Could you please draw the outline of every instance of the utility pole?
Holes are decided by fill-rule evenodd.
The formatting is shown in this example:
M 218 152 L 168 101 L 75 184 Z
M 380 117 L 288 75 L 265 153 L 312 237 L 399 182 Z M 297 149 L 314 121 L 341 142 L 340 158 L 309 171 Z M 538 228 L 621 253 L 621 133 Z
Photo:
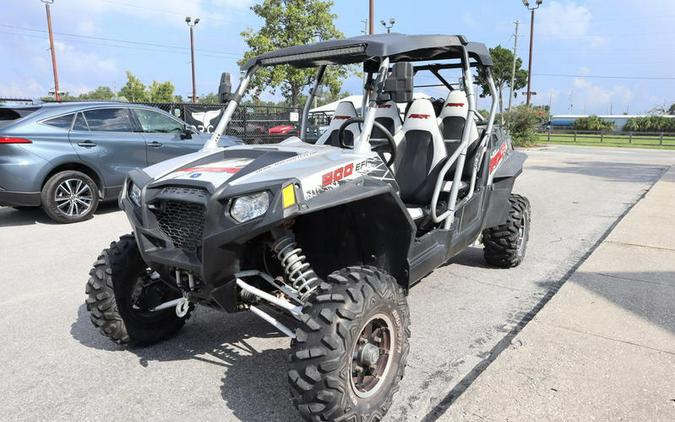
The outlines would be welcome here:
M 531 88 L 532 66 L 533 45 L 534 29 L 534 24 L 535 10 L 538 9 L 543 2 L 543 0 L 536 0 L 535 5 L 531 8 L 529 0 L 523 0 L 523 4 L 531 11 L 530 28 L 529 52 L 528 71 L 527 92 L 526 105 L 530 106 L 532 93 Z
M 517 46 L 519 34 L 519 21 L 515 21 L 514 45 L 513 48 L 513 55 L 512 72 L 510 84 L 510 95 L 508 105 L 508 109 L 511 113 L 512 102 L 514 91 L 515 74 L 517 58 Z
M 58 73 L 54 43 L 52 25 L 51 18 L 50 5 L 53 4 L 54 0 L 40 0 L 45 4 L 47 20 L 49 37 L 52 64 L 54 81 L 54 98 L 56 102 L 60 101 L 59 86 Z
M 375 31 L 374 27 L 375 17 L 375 0 L 369 0 L 369 34 L 373 35 Z
M 189 28 L 190 37 L 191 53 L 192 82 L 192 104 L 196 103 L 196 88 L 195 67 L 194 44 L 194 33 L 193 28 L 199 23 L 200 19 L 195 17 L 194 22 L 191 17 L 186 17 L 185 20 Z

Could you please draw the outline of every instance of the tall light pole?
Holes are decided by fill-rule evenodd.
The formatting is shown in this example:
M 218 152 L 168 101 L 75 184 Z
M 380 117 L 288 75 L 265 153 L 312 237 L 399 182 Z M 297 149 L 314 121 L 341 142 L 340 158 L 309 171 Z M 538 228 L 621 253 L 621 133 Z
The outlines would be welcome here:
M 388 21 L 388 24 L 386 21 L 382 20 L 380 22 L 383 27 L 387 30 L 387 33 L 390 33 L 392 28 L 396 22 L 394 18 L 390 18 Z
M 191 17 L 186 17 L 185 20 L 189 28 L 190 37 L 191 55 L 192 80 L 192 104 L 196 103 L 196 88 L 195 67 L 194 44 L 194 27 L 199 23 L 200 19 L 196 17 L 193 21 Z
M 517 46 L 519 34 L 518 29 L 519 31 L 519 21 L 515 21 L 514 45 L 513 50 L 513 58 L 511 78 L 510 85 L 510 95 L 508 105 L 508 109 L 511 113 L 512 101 L 514 92 L 515 74 L 517 58 Z
M 374 34 L 374 30 L 375 12 L 375 0 L 369 0 L 369 34 Z
M 54 0 L 40 0 L 45 4 L 47 20 L 49 37 L 52 64 L 54 81 L 54 98 L 56 102 L 60 101 L 59 86 L 58 73 L 54 43 L 50 7 Z
M 523 0 L 523 3 L 527 9 L 531 11 L 530 34 L 529 52 L 528 71 L 528 76 L 526 98 L 526 105 L 530 106 L 532 93 L 531 88 L 532 66 L 533 44 L 534 28 L 534 24 L 535 10 L 538 9 L 543 2 L 543 0 L 536 0 L 535 5 L 531 7 L 529 0 Z

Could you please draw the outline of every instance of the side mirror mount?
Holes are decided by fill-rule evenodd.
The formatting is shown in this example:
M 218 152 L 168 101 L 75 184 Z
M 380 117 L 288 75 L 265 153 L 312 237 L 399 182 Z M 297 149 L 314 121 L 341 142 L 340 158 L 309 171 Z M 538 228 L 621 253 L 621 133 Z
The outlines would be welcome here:
M 393 64 L 392 68 L 386 80 L 385 80 L 382 92 L 378 97 L 378 101 L 386 101 L 391 100 L 397 103 L 405 103 L 413 100 L 413 81 L 414 71 L 412 63 L 408 62 L 398 62 Z
M 192 134 L 196 132 L 197 131 L 195 127 L 191 125 L 185 125 L 180 135 L 180 138 L 184 140 L 187 139 L 192 139 Z

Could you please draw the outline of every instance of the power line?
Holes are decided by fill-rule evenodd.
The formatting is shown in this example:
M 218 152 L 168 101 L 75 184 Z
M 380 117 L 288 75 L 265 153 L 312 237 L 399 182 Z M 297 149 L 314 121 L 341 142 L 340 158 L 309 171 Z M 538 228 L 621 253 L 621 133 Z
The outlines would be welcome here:
M 188 47 L 179 46 L 152 42 L 136 41 L 112 38 L 101 37 L 78 34 L 59 32 L 53 32 L 55 34 L 68 37 L 92 40 L 115 42 L 136 45 L 178 50 L 190 51 Z M 243 55 L 240 53 L 233 53 L 207 49 L 194 49 L 202 53 L 207 53 L 225 56 L 232 56 L 239 57 Z M 48 31 L 5 24 L 0 24 L 0 27 L 2 27 L 24 31 L 44 33 Z M 124 47 L 106 44 L 98 44 L 117 47 Z M 24 34 L 15 34 L 18 35 L 26 35 Z
M 660 77 L 638 76 L 618 76 L 596 75 L 589 75 L 567 74 L 540 73 L 538 73 L 533 75 L 535 76 L 558 77 L 579 78 L 602 79 L 624 79 L 647 80 L 675 80 L 675 77 Z

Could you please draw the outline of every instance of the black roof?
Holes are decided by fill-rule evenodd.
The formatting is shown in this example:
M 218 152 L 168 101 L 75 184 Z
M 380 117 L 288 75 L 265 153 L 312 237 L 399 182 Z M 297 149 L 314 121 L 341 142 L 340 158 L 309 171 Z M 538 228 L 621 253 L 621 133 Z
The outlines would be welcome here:
M 242 66 L 242 70 L 247 70 L 255 65 L 289 64 L 297 68 L 314 67 L 325 64 L 348 64 L 365 62 L 374 65 L 378 64 L 381 57 L 389 57 L 391 62 L 408 61 L 421 61 L 451 59 L 457 59 L 462 57 L 461 47 L 466 46 L 470 57 L 483 66 L 492 66 L 492 61 L 488 50 L 483 43 L 470 42 L 462 35 L 409 35 L 392 33 L 361 36 L 326 41 L 305 45 L 299 45 L 281 49 L 260 55 L 251 59 Z

